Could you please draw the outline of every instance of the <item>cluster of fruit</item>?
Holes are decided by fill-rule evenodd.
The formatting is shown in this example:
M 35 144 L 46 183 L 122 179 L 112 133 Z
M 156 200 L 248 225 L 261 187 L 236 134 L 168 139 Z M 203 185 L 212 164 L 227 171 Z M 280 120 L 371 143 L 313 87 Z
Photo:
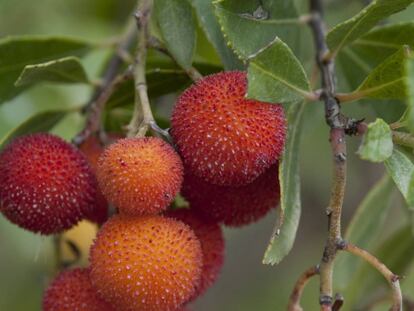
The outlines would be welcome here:
M 184 310 L 186 304 L 201 295 L 216 279 L 223 263 L 224 241 L 220 224 L 239 226 L 258 220 L 279 203 L 279 188 L 277 163 L 284 146 L 286 127 L 282 106 L 246 99 L 246 74 L 242 72 L 225 72 L 206 77 L 185 91 L 179 98 L 173 111 L 171 133 L 177 151 L 161 139 L 152 137 L 118 139 L 104 149 L 93 136 L 78 149 L 55 136 L 43 133 L 30 135 L 16 139 L 0 153 L 0 211 L 12 222 L 26 229 L 43 234 L 54 234 L 70 228 L 83 218 L 103 224 L 90 250 L 90 267 L 62 271 L 45 292 L 43 307 L 45 311 L 84 310 L 167 311 Z M 179 192 L 188 200 L 190 208 L 168 209 Z M 108 221 L 108 201 L 118 210 Z

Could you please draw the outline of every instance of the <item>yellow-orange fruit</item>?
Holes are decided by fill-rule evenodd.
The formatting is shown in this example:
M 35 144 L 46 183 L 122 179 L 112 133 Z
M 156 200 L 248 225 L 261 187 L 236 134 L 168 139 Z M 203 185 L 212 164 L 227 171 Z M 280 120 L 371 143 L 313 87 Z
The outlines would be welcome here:
M 179 209 L 166 212 L 167 216 L 181 221 L 190 226 L 200 241 L 203 254 L 203 266 L 200 283 L 192 299 L 193 300 L 205 292 L 217 279 L 224 262 L 224 240 L 221 227 L 214 221 L 210 218 L 192 209 Z
M 85 157 L 78 149 L 56 136 L 44 133 L 39 133 L 18 138 L 9 144 L 0 154 L 0 211 L 12 222 L 28 230 L 45 234 L 57 233 L 70 228 L 91 211 L 96 200 L 97 188 L 97 183 L 92 171 Z
M 121 214 L 136 215 L 144 215 L 155 214 L 164 210 L 172 201 L 181 188 L 183 177 L 183 166 L 180 158 L 171 146 L 159 138 L 127 138 L 122 139 L 111 145 L 106 149 L 100 158 L 98 165 L 97 175 L 99 184 L 104 196 L 118 208 Z
M 109 304 L 97 296 L 89 278 L 89 269 L 78 269 L 80 268 L 61 272 L 57 277 L 50 285 L 46 291 L 43 298 L 43 311 L 116 311 Z
M 171 122 L 171 134 L 183 159 L 184 165 L 195 175 L 210 183 L 229 186 L 240 186 L 251 182 L 279 159 L 284 147 L 286 128 L 286 121 L 283 109 L 281 105 L 262 102 L 255 100 L 246 99 L 247 78 L 245 72 L 232 71 L 215 74 L 205 77 L 189 88 L 179 97 L 173 112 Z
M 278 166 L 276 163 L 251 183 L 240 187 L 229 187 L 210 184 L 186 171 L 182 190 L 182 194 L 189 202 L 191 207 L 212 218 L 218 222 L 222 222 L 228 226 L 242 226 L 256 221 L 265 216 L 272 208 L 276 208 L 279 203 L 280 193 L 278 175 Z
M 102 227 L 90 252 L 91 272 L 91 280 L 99 295 L 112 304 L 117 306 L 118 311 L 174 311 L 184 304 L 194 293 L 200 279 L 202 263 L 202 253 L 200 243 L 192 230 L 185 224 L 167 217 L 157 216 L 132 217 L 123 215 L 116 215 L 108 220 Z

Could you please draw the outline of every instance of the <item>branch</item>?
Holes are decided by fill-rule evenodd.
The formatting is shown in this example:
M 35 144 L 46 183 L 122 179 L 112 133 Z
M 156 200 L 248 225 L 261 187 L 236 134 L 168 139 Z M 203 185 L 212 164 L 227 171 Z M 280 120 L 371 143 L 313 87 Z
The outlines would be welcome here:
M 87 115 L 86 123 L 84 128 L 73 140 L 74 144 L 79 145 L 87 139 L 91 135 L 99 131 L 102 113 L 107 100 L 119 84 L 121 81 L 117 81 L 127 79 L 126 73 L 119 78 L 117 78 L 121 67 L 124 63 L 123 56 L 129 50 L 136 40 L 136 28 L 132 19 L 127 26 L 125 32 L 116 49 L 115 53 L 109 61 L 102 78 L 103 82 L 94 92 L 85 108 Z
M 313 266 L 304 272 L 297 281 L 293 290 L 290 297 L 287 311 L 301 311 L 303 310 L 301 306 L 300 305 L 300 300 L 303 293 L 305 287 L 310 279 L 314 276 L 318 274 L 319 274 L 319 267 L 317 266 Z
M 135 88 L 135 103 L 133 116 L 129 125 L 128 126 L 128 137 L 135 137 L 133 136 L 141 137 L 145 135 L 155 121 L 151 109 L 147 90 L 146 73 L 147 41 L 148 43 L 149 32 L 148 25 L 152 8 L 152 0 L 142 0 L 136 14 L 135 12 L 136 23 L 138 30 L 138 44 L 135 62 L 133 72 L 134 72 Z
M 342 241 L 339 245 L 339 249 L 348 252 L 361 258 L 368 263 L 384 276 L 391 288 L 392 292 L 392 296 L 393 304 L 389 311 L 398 311 L 402 310 L 402 303 L 403 301 L 399 281 L 400 278 L 391 271 L 380 261 L 377 258 L 366 251 L 357 247 L 357 246 Z
M 332 59 L 327 59 L 326 56 L 329 52 L 325 39 L 326 32 L 324 23 L 322 19 L 323 13 L 322 1 L 318 0 L 310 0 L 310 9 L 313 19 L 309 22 L 314 38 L 315 45 L 317 52 L 317 56 L 316 60 L 321 73 L 322 89 L 320 99 L 324 101 L 325 107 L 325 118 L 327 123 L 330 127 L 330 142 L 333 155 L 334 169 L 334 174 L 331 189 L 331 196 L 327 213 L 329 220 L 329 233 L 324 252 L 320 266 L 320 300 L 321 310 L 332 310 L 333 300 L 332 296 L 333 290 L 332 280 L 333 274 L 333 265 L 337 250 L 337 241 L 341 239 L 341 218 L 346 182 L 346 143 L 345 139 L 346 131 L 351 124 L 352 126 L 352 120 L 345 117 L 340 113 L 340 105 L 335 96 L 336 87 L 334 63 Z

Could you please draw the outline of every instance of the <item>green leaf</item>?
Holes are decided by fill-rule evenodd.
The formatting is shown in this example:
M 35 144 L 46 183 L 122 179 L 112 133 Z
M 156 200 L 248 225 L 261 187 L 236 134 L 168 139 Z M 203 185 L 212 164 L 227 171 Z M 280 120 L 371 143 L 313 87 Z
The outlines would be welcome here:
M 155 0 L 155 13 L 161 33 L 167 48 L 180 66 L 187 69 L 191 66 L 196 44 L 196 40 L 195 19 L 193 15 L 192 7 L 188 1 L 180 0 Z
M 345 240 L 364 249 L 372 249 L 372 245 L 377 239 L 379 234 L 382 230 L 391 205 L 391 201 L 394 188 L 392 181 L 386 174 L 369 192 L 359 206 L 348 227 L 345 236 Z M 352 278 L 353 274 L 362 264 L 361 260 L 357 257 L 346 254 L 346 256 L 339 257 L 335 268 L 336 272 L 335 278 L 340 288 L 346 288 Z
M 239 69 L 242 67 L 241 62 L 237 58 L 233 51 L 228 47 L 220 28 L 220 26 L 214 13 L 214 7 L 211 0 L 191 0 L 191 2 L 196 11 L 200 24 L 204 31 L 208 39 L 212 44 L 217 51 L 223 63 L 226 70 Z
M 11 99 L 23 91 L 27 87 L 15 87 L 14 84 L 18 78 L 25 66 L 32 64 L 37 64 L 52 60 L 69 56 L 82 56 L 92 48 L 92 45 L 82 40 L 59 37 L 42 37 L 24 36 L 22 37 L 12 37 L 0 39 L 0 103 Z
M 357 88 L 361 84 L 363 80 L 371 71 L 388 57 L 397 52 L 402 46 L 407 45 L 414 50 L 414 22 L 406 22 L 408 23 L 389 24 L 378 27 L 364 35 L 349 45 L 343 48 L 339 54 L 337 59 L 338 67 L 342 70 L 349 85 L 352 90 Z
M 15 83 L 16 86 L 21 86 L 38 83 L 45 81 L 63 83 L 91 83 L 88 78 L 86 73 L 79 59 L 71 56 L 39 64 L 25 66 L 23 71 Z
M 395 232 L 376 249 L 373 253 L 376 257 L 386 265 L 390 270 L 399 275 L 404 275 L 407 270 L 413 261 L 414 257 L 414 237 L 411 230 L 411 226 L 405 226 Z M 348 306 L 356 306 L 358 301 L 365 296 L 367 292 L 372 293 L 382 287 L 389 286 L 384 277 L 377 271 L 372 268 L 368 263 L 364 262 L 361 268 L 354 272 L 352 280 L 343 295 L 347 297 Z
M 411 58 L 407 59 L 406 66 L 407 78 L 406 82 L 407 90 L 407 97 L 406 101 L 408 106 L 405 121 L 406 121 L 411 133 L 414 133 L 414 57 L 409 57 Z
M 388 99 L 406 99 L 407 95 L 407 90 L 406 79 L 407 75 L 406 68 L 406 62 L 410 54 L 408 47 L 402 47 L 399 51 L 389 57 L 382 63 L 374 69 L 355 92 L 353 92 L 356 98 Z M 352 93 L 349 97 L 353 97 Z
M 400 151 L 394 148 L 392 156 L 385 161 L 386 169 L 387 167 L 388 172 L 394 181 L 397 187 L 400 191 L 408 204 L 409 208 L 414 208 L 414 166 L 409 157 Z
M 300 140 L 303 122 L 302 118 L 305 106 L 305 102 L 291 104 L 289 108 L 287 117 L 288 121 L 288 133 L 285 148 L 279 168 L 280 192 L 281 192 L 280 209 L 276 225 L 263 259 L 263 264 L 279 264 L 285 256 L 289 253 L 294 243 L 301 213 L 300 187 L 299 166 L 299 153 Z
M 260 5 L 257 1 L 223 0 L 218 0 L 214 2 L 216 13 L 223 32 L 229 43 L 238 55 L 244 59 L 247 59 L 271 43 L 276 37 L 280 37 L 285 42 L 292 46 L 297 42 L 299 33 L 299 22 L 297 10 L 293 1 L 279 0 L 263 0 Z
M 41 132 L 46 132 L 52 129 L 56 125 L 70 112 L 74 111 L 74 109 L 60 110 L 54 110 L 44 111 L 30 117 L 25 121 L 5 135 L 0 141 L 0 149 L 2 148 L 12 140 L 16 137 L 29 134 Z
M 268 102 L 280 102 L 285 103 L 299 101 L 306 97 L 310 89 L 309 83 L 304 69 L 299 61 L 287 45 L 277 38 L 272 45 L 262 51 L 249 61 L 248 72 L 248 97 Z
M 357 15 L 333 28 L 327 35 L 327 42 L 330 49 L 335 54 L 345 46 L 351 43 L 366 33 L 375 26 L 378 22 L 387 17 L 403 10 L 414 2 L 414 0 L 375 0 L 363 10 L 357 14 Z
M 393 149 L 392 132 L 389 125 L 381 119 L 378 119 L 374 122 L 369 124 L 366 132 L 364 136 L 360 147 L 358 151 L 359 154 L 362 159 L 367 160 L 374 162 L 383 162 L 392 155 Z

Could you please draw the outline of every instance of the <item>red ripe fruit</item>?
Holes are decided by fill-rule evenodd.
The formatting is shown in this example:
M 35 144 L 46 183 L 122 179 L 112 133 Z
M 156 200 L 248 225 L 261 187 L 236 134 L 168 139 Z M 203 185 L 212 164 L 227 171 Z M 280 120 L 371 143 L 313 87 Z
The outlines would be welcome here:
M 207 76 L 185 91 L 179 98 L 172 114 L 171 134 L 183 159 L 184 164 L 195 175 L 211 183 L 220 185 L 235 186 L 243 185 L 251 182 L 277 161 L 283 150 L 285 140 L 286 122 L 282 106 L 245 98 L 247 83 L 246 72 L 231 71 Z
M 176 219 L 185 223 L 193 230 L 200 242 L 203 255 L 203 265 L 200 283 L 191 300 L 193 300 L 205 292 L 217 279 L 224 262 L 224 240 L 221 227 L 215 222 L 206 216 L 201 214 L 196 211 L 188 209 L 178 209 L 166 213 L 166 216 Z
M 165 210 L 180 190 L 183 178 L 183 166 L 180 158 L 173 148 L 160 138 L 131 138 L 121 139 L 107 148 L 104 152 L 99 161 L 97 175 L 99 184 L 104 196 L 118 208 L 121 214 L 136 215 L 144 215 L 155 214 Z
M 43 311 L 116 311 L 110 305 L 98 297 L 89 279 L 89 269 L 78 269 L 80 268 L 61 272 L 48 288 L 45 293 L 43 299 Z
M 104 149 L 97 136 L 93 135 L 87 138 L 79 147 L 79 150 L 84 154 L 88 161 L 95 175 L 96 175 L 98 163 L 98 160 Z M 96 223 L 101 224 L 107 220 L 108 216 L 108 204 L 101 191 L 98 189 L 97 195 L 97 199 L 91 212 L 85 217 L 89 220 Z
M 236 227 L 249 224 L 258 220 L 266 215 L 271 209 L 276 207 L 279 203 L 280 195 L 278 176 L 278 166 L 276 163 L 251 183 L 244 186 L 236 187 L 227 187 L 210 184 L 199 178 L 189 173 L 185 175 L 182 192 L 183 196 L 189 201 L 191 207 L 210 217 L 218 222 L 222 222 L 226 225 Z
M 12 222 L 28 230 L 45 234 L 50 234 L 60 232 L 71 227 L 90 212 L 96 199 L 97 184 L 92 172 L 85 158 L 80 151 L 60 138 L 49 134 L 41 133 L 18 138 L 6 147 L 0 154 L 0 208 L 2 213 Z
M 167 217 L 157 216 L 132 217 L 123 215 L 118 215 L 109 219 L 102 227 L 90 252 L 91 272 L 92 283 L 97 290 L 98 295 L 117 307 L 118 311 L 175 311 L 186 302 L 194 293 L 200 279 L 202 263 L 202 253 L 199 241 L 192 230 L 185 224 Z

